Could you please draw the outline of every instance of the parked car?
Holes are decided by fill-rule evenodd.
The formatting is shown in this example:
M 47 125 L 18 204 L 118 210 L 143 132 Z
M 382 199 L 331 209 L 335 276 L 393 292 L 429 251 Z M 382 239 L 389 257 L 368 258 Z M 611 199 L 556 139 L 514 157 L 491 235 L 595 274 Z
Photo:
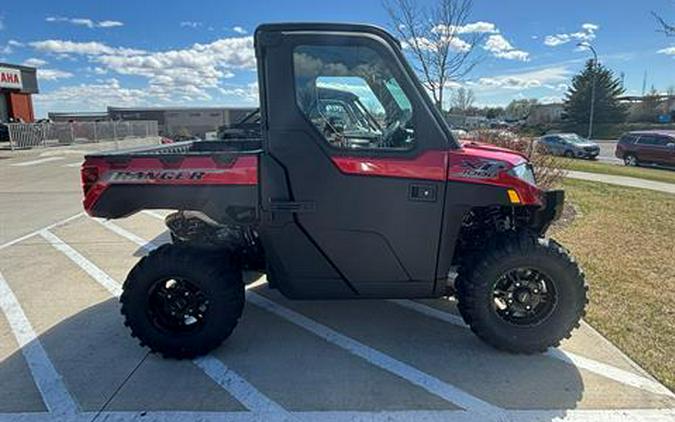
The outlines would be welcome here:
M 554 155 L 564 156 L 570 158 L 577 158 L 596 159 L 600 151 L 598 144 L 573 133 L 561 133 L 559 134 L 551 134 L 541 137 L 538 141 L 538 145 L 540 145 L 546 153 Z
M 652 130 L 650 131 L 635 131 L 624 134 L 618 141 L 615 152 L 616 157 L 623 160 L 625 165 L 630 166 L 637 166 L 641 164 L 655 164 L 660 165 L 675 166 L 675 130 Z

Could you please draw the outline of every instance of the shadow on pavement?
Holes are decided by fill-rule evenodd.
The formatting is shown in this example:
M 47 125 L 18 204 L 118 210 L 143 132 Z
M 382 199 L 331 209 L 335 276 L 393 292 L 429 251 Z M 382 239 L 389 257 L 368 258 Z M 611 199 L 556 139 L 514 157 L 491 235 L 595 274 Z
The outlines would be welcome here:
M 430 319 L 386 301 L 289 301 L 266 287 L 257 287 L 254 291 L 317 322 L 495 406 L 507 409 L 543 409 L 548 420 L 564 416 L 567 409 L 575 409 L 584 392 L 584 384 L 576 367 L 542 356 L 516 356 L 498 352 L 484 345 L 467 330 Z M 147 376 L 133 375 L 123 388 L 119 388 L 147 355 L 147 349 L 140 347 L 123 325 L 117 300 L 112 298 L 88 308 L 62 321 L 41 335 L 39 339 L 72 396 L 83 411 L 98 411 L 107 403 L 106 410 L 208 410 L 213 411 L 242 410 L 242 406 L 206 377 L 189 361 L 164 360 L 152 354 L 142 366 L 151 365 Z M 39 411 L 44 409 L 36 389 L 30 380 L 21 351 L 16 351 L 0 362 L 0 412 Z M 236 342 L 237 330 L 216 353 L 227 366 L 228 342 Z M 281 386 L 294 376 L 284 372 L 284 362 L 278 362 L 277 376 Z M 287 347 L 283 341 L 265 351 L 268 360 L 274 361 L 279 348 Z M 340 361 L 330 361 L 331 371 L 340 371 Z M 266 336 L 265 327 L 260 327 L 256 336 Z M 247 274 L 248 281 L 258 277 L 254 274 Z M 338 395 L 351 393 L 347 391 L 334 391 Z M 243 319 L 252 318 L 245 310 Z M 296 355 L 294 359 L 303 360 L 303 355 Z M 256 322 L 248 320 L 246 325 L 250 326 Z M 308 355 L 316 352 L 303 350 Z

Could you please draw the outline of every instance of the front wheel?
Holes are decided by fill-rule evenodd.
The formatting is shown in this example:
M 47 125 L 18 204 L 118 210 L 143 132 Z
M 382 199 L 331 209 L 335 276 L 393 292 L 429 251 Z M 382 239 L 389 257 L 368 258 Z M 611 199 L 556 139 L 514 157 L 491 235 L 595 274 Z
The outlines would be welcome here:
M 141 344 L 166 357 L 179 359 L 195 357 L 206 354 L 221 344 L 232 332 L 242 314 L 244 303 L 244 287 L 241 271 L 229 261 L 225 254 L 179 245 L 168 244 L 159 248 L 140 260 L 127 276 L 120 299 L 122 315 L 133 336 L 139 339 Z
M 533 236 L 523 236 L 509 241 L 493 249 L 458 276 L 457 283 L 458 307 L 463 318 L 479 338 L 499 349 L 515 353 L 528 353 L 543 352 L 550 347 L 557 346 L 562 339 L 569 337 L 572 330 L 577 327 L 585 311 L 587 288 L 582 271 L 565 249 L 554 241 Z
M 637 158 L 633 155 L 631 154 L 629 154 L 624 157 L 624 165 L 629 166 L 635 167 L 639 165 Z

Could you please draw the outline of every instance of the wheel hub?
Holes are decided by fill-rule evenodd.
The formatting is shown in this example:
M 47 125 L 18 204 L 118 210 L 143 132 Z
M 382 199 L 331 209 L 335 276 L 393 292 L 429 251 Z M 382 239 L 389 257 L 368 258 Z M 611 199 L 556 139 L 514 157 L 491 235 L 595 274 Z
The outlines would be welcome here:
M 175 332 L 191 331 L 201 326 L 203 323 L 208 304 L 204 294 L 192 283 L 183 279 L 174 278 L 158 281 L 150 292 L 148 311 L 155 326 L 164 330 Z
M 505 273 L 498 279 L 493 290 L 494 309 L 499 316 L 506 321 L 516 325 L 536 325 L 544 321 L 551 314 L 557 303 L 557 296 L 552 282 L 547 276 L 539 271 L 529 268 L 516 268 Z

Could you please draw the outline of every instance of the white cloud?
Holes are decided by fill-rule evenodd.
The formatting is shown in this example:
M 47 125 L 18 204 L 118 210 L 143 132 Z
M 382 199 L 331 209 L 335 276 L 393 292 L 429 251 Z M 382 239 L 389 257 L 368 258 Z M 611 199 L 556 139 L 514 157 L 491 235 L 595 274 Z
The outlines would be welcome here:
M 94 41 L 88 42 L 78 42 L 63 40 L 45 40 L 43 41 L 37 41 L 29 43 L 30 46 L 36 49 L 47 53 L 62 54 L 94 55 L 111 54 L 128 55 L 145 54 L 143 50 L 124 48 L 115 48 L 99 42 Z
M 180 27 L 187 27 L 192 28 L 194 29 L 202 26 L 202 22 L 190 21 L 183 21 L 179 23 Z
M 239 34 L 247 34 L 247 32 L 243 27 L 239 26 L 235 26 L 231 29 L 235 32 Z
M 259 91 L 257 82 L 253 82 L 248 84 L 244 86 L 240 86 L 232 85 L 219 88 L 219 92 L 223 95 L 230 97 L 237 97 L 241 99 L 246 103 L 259 103 Z
M 561 33 L 553 35 L 547 35 L 544 40 L 544 44 L 551 47 L 554 47 L 568 43 L 574 40 L 578 42 L 588 42 L 593 41 L 596 37 L 596 33 L 599 29 L 599 25 L 591 23 L 584 23 L 581 27 L 581 31 L 569 33 Z
M 105 28 L 119 27 L 124 26 L 124 23 L 119 21 L 111 20 L 106 20 L 98 22 L 98 27 Z
M 51 81 L 52 80 L 63 79 L 70 78 L 74 76 L 71 72 L 64 71 L 56 69 L 38 69 L 37 74 L 38 79 Z
M 437 25 L 431 30 L 436 33 L 451 33 L 458 34 L 481 33 L 489 33 L 494 34 L 499 33 L 499 31 L 494 23 L 481 21 L 471 23 L 461 26 L 455 26 Z
M 401 42 L 402 48 L 407 49 L 411 47 L 411 45 L 417 45 L 421 50 L 428 51 L 435 51 L 438 46 L 435 42 L 424 37 L 417 37 Z M 456 36 L 451 36 L 440 40 L 449 45 L 449 50 L 453 52 L 465 52 L 470 50 L 472 46 L 470 44 Z
M 37 58 L 29 58 L 22 63 L 22 65 L 32 67 L 39 67 L 43 66 L 48 63 L 45 60 Z
M 24 45 L 24 43 L 18 41 L 13 39 L 10 39 L 7 44 L 10 46 L 17 47 L 23 47 Z
M 658 54 L 672 55 L 675 56 L 675 46 L 671 46 L 657 51 Z
M 146 90 L 123 88 L 116 79 L 109 79 L 92 84 L 83 84 L 60 87 L 54 91 L 41 93 L 33 99 L 40 108 L 52 110 L 100 111 L 109 105 L 118 106 L 133 106 L 157 104 L 155 99 L 149 100 L 151 96 Z
M 46 22 L 57 23 L 69 23 L 73 25 L 80 26 L 84 26 L 91 29 L 96 28 L 106 28 L 119 27 L 124 25 L 124 23 L 119 21 L 111 20 L 95 21 L 91 19 L 87 18 L 72 18 L 57 16 L 48 16 L 45 20 Z
M 534 88 L 547 88 L 553 90 L 559 90 L 562 85 L 569 80 L 571 74 L 570 70 L 563 66 L 557 66 L 553 67 L 531 71 L 480 78 L 476 81 L 470 81 L 466 84 L 479 91 L 510 90 L 520 90 Z
M 496 57 L 510 60 L 529 61 L 529 53 L 522 50 L 517 49 L 507 40 L 501 34 L 495 34 L 488 37 L 483 48 L 491 53 Z

